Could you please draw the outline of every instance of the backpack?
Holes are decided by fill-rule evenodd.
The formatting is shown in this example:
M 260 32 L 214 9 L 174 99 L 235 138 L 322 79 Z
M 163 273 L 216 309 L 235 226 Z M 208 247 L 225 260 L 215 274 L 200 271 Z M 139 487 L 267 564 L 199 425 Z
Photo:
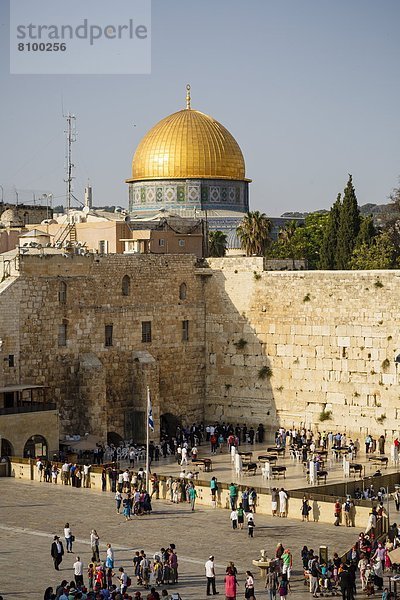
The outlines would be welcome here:
M 131 579 L 128 575 L 126 583 L 127 587 L 130 587 L 132 583 Z

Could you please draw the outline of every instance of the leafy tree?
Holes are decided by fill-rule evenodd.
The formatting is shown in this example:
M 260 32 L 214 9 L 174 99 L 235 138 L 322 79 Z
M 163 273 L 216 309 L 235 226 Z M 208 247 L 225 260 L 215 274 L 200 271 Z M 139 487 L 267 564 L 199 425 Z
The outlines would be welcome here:
M 335 257 L 335 269 L 348 269 L 350 260 L 355 246 L 357 237 L 360 229 L 360 214 L 354 187 L 352 181 L 352 175 L 349 175 L 347 185 L 344 191 L 344 195 L 340 213 L 340 219 L 337 237 L 337 243 Z
M 388 211 L 383 216 L 383 224 L 382 228 L 384 232 L 387 232 L 394 247 L 395 257 L 395 261 L 400 264 L 400 187 L 394 189 L 389 197 L 391 202 L 387 206 Z
M 292 259 L 292 266 L 293 270 L 295 269 L 296 247 L 295 241 L 296 233 L 298 226 L 297 222 L 295 220 L 291 220 L 285 226 L 281 228 L 278 234 L 278 238 L 283 244 L 287 250 L 287 257 Z
M 364 243 L 357 246 L 354 250 L 349 265 L 353 270 L 374 269 L 384 269 L 397 268 L 399 263 L 396 254 L 396 249 L 391 238 L 390 232 L 386 231 L 376 236 L 370 244 Z
M 361 217 L 361 221 L 360 228 L 356 243 L 356 247 L 361 245 L 364 244 L 369 247 L 377 234 L 376 228 L 375 228 L 372 215 L 370 215 L 365 217 Z
M 342 209 L 341 200 L 341 194 L 338 194 L 337 198 L 330 211 L 323 235 L 320 252 L 319 268 L 325 270 L 330 270 L 335 268 L 336 258 L 337 239 L 340 221 L 341 207 Z
M 265 214 L 258 211 L 254 211 L 246 214 L 237 229 L 237 234 L 240 240 L 242 249 L 245 251 L 247 256 L 255 255 L 258 256 L 264 256 L 271 242 L 270 234 L 271 230 L 271 221 L 267 218 Z
M 221 257 L 225 256 L 227 247 L 227 235 L 221 231 L 217 230 L 218 231 L 211 231 L 209 234 L 209 257 Z
M 297 223 L 294 229 L 291 225 L 289 237 L 285 228 L 282 229 L 286 234 L 278 236 L 278 240 L 273 243 L 268 253 L 268 257 L 285 259 L 289 258 L 296 259 L 305 259 L 309 269 L 316 269 L 319 262 L 321 245 L 328 218 L 328 213 L 321 213 L 311 213 L 306 216 L 303 223 Z

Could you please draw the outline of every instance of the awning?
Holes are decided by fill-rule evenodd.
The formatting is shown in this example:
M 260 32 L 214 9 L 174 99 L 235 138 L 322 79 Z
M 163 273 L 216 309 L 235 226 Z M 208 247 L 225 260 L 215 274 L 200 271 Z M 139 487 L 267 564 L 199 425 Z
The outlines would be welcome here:
M 18 385 L 13 385 L 4 387 L 0 387 L 0 393 L 4 393 L 11 392 L 21 391 L 33 389 L 45 389 L 45 386 L 40 385 L 28 384 L 20 384 Z

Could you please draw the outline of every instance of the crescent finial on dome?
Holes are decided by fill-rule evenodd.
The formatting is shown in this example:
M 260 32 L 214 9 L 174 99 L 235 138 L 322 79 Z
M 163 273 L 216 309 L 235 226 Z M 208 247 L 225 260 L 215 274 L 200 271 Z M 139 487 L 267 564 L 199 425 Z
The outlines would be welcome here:
M 190 84 L 187 84 L 186 87 L 187 92 L 186 97 L 186 109 L 191 109 L 191 96 L 190 92 L 191 88 Z

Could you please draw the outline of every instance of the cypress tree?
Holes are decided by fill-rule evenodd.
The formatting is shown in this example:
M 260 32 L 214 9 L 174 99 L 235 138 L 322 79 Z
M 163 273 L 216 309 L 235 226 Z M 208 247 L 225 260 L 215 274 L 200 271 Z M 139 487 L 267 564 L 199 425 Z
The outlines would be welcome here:
M 337 238 L 337 242 L 335 260 L 335 269 L 350 269 L 350 262 L 360 228 L 360 215 L 354 187 L 352 181 L 352 175 L 349 175 L 349 179 L 346 187 L 344 191 L 344 196 L 340 214 L 340 220 Z
M 341 194 L 338 194 L 336 201 L 331 208 L 325 228 L 320 253 L 319 268 L 325 270 L 331 270 L 335 268 L 335 262 L 337 242 L 337 238 L 340 221 L 341 205 Z

